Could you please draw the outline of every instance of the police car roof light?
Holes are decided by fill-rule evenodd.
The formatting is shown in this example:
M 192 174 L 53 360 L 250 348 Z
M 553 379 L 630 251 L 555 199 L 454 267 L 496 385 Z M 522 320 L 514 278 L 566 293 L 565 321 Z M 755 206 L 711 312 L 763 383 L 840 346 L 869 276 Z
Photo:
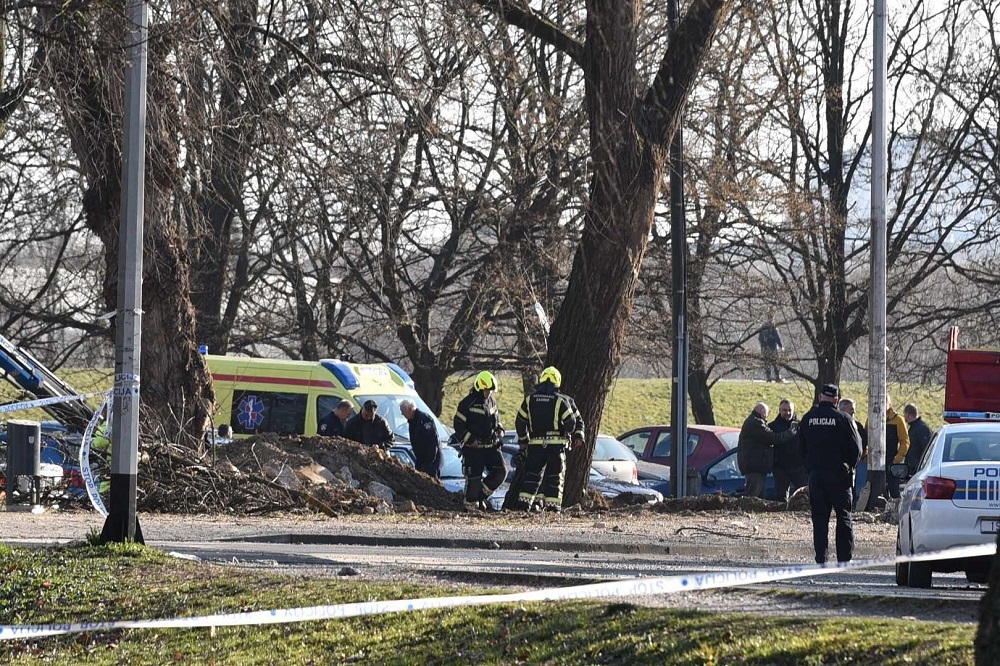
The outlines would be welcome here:
M 323 359 L 320 364 L 332 372 L 339 382 L 343 385 L 346 390 L 353 390 L 359 388 L 361 384 L 360 380 L 347 363 L 334 359 Z
M 412 390 L 415 390 L 415 384 L 409 374 L 396 364 L 391 362 L 386 364 L 393 372 L 399 376 L 407 387 Z

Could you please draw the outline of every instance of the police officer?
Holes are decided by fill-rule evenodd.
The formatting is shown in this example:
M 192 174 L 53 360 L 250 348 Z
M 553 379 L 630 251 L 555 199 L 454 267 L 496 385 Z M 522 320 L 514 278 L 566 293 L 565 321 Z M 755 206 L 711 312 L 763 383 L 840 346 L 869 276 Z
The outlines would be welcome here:
M 800 422 L 799 437 L 808 474 L 815 555 L 816 563 L 825 564 L 828 544 L 828 528 L 831 508 L 836 515 L 836 550 L 838 562 L 846 562 L 852 559 L 854 537 L 851 512 L 853 502 L 854 472 L 862 452 L 861 439 L 852 417 L 838 410 L 836 406 L 840 394 L 838 385 L 827 384 L 821 388 L 818 405 L 805 414 Z
M 344 437 L 345 424 L 352 414 L 353 410 L 353 405 L 348 399 L 342 399 L 328 414 L 319 421 L 317 430 L 319 435 L 333 437 Z
M 418 408 L 413 400 L 405 399 L 400 402 L 400 411 L 408 422 L 410 443 L 416 462 L 415 468 L 419 471 L 423 472 L 436 479 L 440 479 L 441 454 L 436 426 L 431 416 Z
M 519 497 L 522 507 L 531 510 L 561 511 L 565 473 L 566 447 L 569 439 L 576 446 L 583 443 L 584 424 L 572 399 L 558 391 L 561 384 L 561 374 L 557 368 L 549 366 L 543 370 L 533 393 L 525 397 L 517 414 L 515 427 L 517 431 L 519 445 L 528 452 L 525 461 L 525 479 Z M 540 491 L 543 499 L 536 501 L 535 497 Z
M 490 506 L 488 499 L 506 478 L 506 466 L 500 449 L 503 430 L 494 393 L 498 388 L 497 380 L 490 372 L 484 371 L 478 374 L 468 395 L 459 403 L 453 421 L 456 436 L 462 444 L 463 470 L 466 479 L 465 498 L 465 510 L 488 510 Z M 484 470 L 487 475 L 483 478 Z

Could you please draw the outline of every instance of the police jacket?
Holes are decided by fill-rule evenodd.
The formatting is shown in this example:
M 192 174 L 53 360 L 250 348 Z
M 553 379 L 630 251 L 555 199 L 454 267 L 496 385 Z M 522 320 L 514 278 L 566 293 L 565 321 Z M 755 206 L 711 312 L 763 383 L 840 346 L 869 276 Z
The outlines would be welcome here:
M 788 440 L 774 443 L 774 459 L 773 464 L 774 468 L 792 471 L 803 466 L 799 440 L 797 435 Z M 794 419 L 785 419 L 780 416 L 767 425 L 774 433 L 782 433 L 798 426 L 799 422 Z
M 427 414 L 416 408 L 412 417 L 408 420 L 410 444 L 416 459 L 416 466 L 417 470 L 424 472 L 436 478 L 440 476 L 440 456 L 439 443 L 436 429 L 433 419 Z
M 515 423 L 519 444 L 535 444 L 542 445 L 567 443 L 567 438 L 582 439 L 584 426 L 583 421 L 573 400 L 560 392 L 551 382 L 544 382 L 536 385 L 534 392 L 525 397 L 518 411 Z
M 371 421 L 365 420 L 360 413 L 356 413 L 348 420 L 344 427 L 344 437 L 368 445 L 374 445 L 388 448 L 394 443 L 394 436 L 385 418 L 375 412 Z
M 807 468 L 811 475 L 848 479 L 853 472 L 860 458 L 862 450 L 860 436 L 852 417 L 840 411 L 831 402 L 821 402 L 802 417 L 799 431 L 802 453 Z
M 331 411 L 319 421 L 317 430 L 319 435 L 333 437 L 344 437 L 344 423 L 335 412 Z
M 742 425 L 738 441 L 737 460 L 740 470 L 743 474 L 754 473 L 761 473 L 766 474 L 773 471 L 774 447 L 776 443 L 789 441 L 795 437 L 797 430 L 791 429 L 778 433 L 772 430 L 764 419 L 756 411 L 752 411 Z
M 498 448 L 501 443 L 497 430 L 502 430 L 496 399 L 491 395 L 485 398 L 482 391 L 471 390 L 469 394 L 459 403 L 453 421 L 455 431 L 464 446 L 487 448 Z
M 904 461 L 906 455 L 910 445 L 910 440 L 907 426 L 904 419 L 890 408 L 888 408 L 886 416 L 886 460 L 895 463 L 900 463 Z

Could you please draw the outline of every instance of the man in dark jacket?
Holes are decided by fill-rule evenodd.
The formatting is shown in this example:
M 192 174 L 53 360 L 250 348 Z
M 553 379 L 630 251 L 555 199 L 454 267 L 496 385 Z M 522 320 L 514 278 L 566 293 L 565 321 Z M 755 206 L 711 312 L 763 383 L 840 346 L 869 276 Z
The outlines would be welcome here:
M 776 433 L 768 426 L 767 419 L 769 408 L 765 403 L 759 402 L 744 422 L 741 429 L 738 442 L 737 461 L 741 472 L 745 475 L 747 486 L 744 495 L 765 498 L 765 485 L 767 475 L 773 471 L 774 449 L 775 444 L 792 440 L 797 435 L 797 427 L 793 426 L 781 433 Z
M 801 456 L 799 442 L 797 436 L 789 440 L 776 443 L 774 447 L 773 471 L 775 483 L 776 501 L 787 501 L 789 490 L 794 491 L 808 484 L 808 479 Z M 779 402 L 778 417 L 768 425 L 776 433 L 782 433 L 798 426 L 798 422 L 794 413 L 794 405 L 789 399 L 784 399 Z
M 416 469 L 434 478 L 440 478 L 440 471 L 441 455 L 437 431 L 433 420 L 429 415 L 417 408 L 415 402 L 409 399 L 405 399 L 400 402 L 400 411 L 408 421 L 410 444 L 416 460 Z
M 394 436 L 385 418 L 377 414 L 377 403 L 373 400 L 365 400 L 361 412 L 351 417 L 345 425 L 344 437 L 366 445 L 377 446 L 388 450 L 394 442 Z
M 772 374 L 775 382 L 782 382 L 779 365 L 780 353 L 783 349 L 782 339 L 773 321 L 768 321 L 760 330 L 758 334 L 758 339 L 764 364 L 768 382 L 772 381 Z
M 469 393 L 458 405 L 453 421 L 456 436 L 462 443 L 463 471 L 466 480 L 465 497 L 465 508 L 470 511 L 491 509 L 489 498 L 506 478 L 507 470 L 500 448 L 503 429 L 500 421 L 497 403 L 493 393 L 498 390 L 498 384 L 494 374 L 483 370 L 477 376 Z
M 353 404 L 348 400 L 344 399 L 339 402 L 335 408 L 319 421 L 317 431 L 318 435 L 334 437 L 343 437 L 344 433 L 345 423 L 351 415 L 353 410 Z
M 822 387 L 819 398 L 819 404 L 804 415 L 800 423 L 800 438 L 802 453 L 809 475 L 809 487 L 814 546 L 816 563 L 826 563 L 829 536 L 828 531 L 831 509 L 836 517 L 835 541 L 838 563 L 852 560 L 854 538 L 851 512 L 852 508 L 855 470 L 861 455 L 861 439 L 852 417 L 838 410 L 835 406 L 839 398 L 839 387 L 827 384 Z
M 915 404 L 909 403 L 904 406 L 903 416 L 908 425 L 908 430 L 910 445 L 905 455 L 904 462 L 908 465 L 911 476 L 917 470 L 920 461 L 932 437 L 933 433 L 927 424 L 923 421 Z

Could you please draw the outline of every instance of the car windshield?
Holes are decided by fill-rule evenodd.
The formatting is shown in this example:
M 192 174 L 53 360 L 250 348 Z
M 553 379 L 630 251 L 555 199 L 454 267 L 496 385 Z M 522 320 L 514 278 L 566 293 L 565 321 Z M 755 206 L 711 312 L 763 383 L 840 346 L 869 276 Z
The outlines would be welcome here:
M 355 395 L 355 399 L 359 405 L 363 405 L 366 400 L 373 400 L 377 405 L 377 413 L 387 420 L 390 428 L 397 439 L 409 442 L 409 426 L 408 422 L 401 412 L 399 406 L 400 402 L 406 399 L 412 400 L 420 410 L 430 415 L 435 424 L 439 441 L 446 442 L 450 434 L 443 424 L 434 414 L 420 397 L 416 395 Z
M 637 458 L 632 450 L 611 436 L 605 435 L 598 435 L 594 449 L 593 460 L 604 461 L 636 461 Z
M 739 439 L 739 431 L 732 431 L 728 432 L 724 432 L 718 433 L 718 437 L 728 451 L 737 447 Z
M 447 446 L 441 446 L 442 459 L 441 468 L 441 478 L 463 478 L 462 463 L 457 451 L 453 447 Z

